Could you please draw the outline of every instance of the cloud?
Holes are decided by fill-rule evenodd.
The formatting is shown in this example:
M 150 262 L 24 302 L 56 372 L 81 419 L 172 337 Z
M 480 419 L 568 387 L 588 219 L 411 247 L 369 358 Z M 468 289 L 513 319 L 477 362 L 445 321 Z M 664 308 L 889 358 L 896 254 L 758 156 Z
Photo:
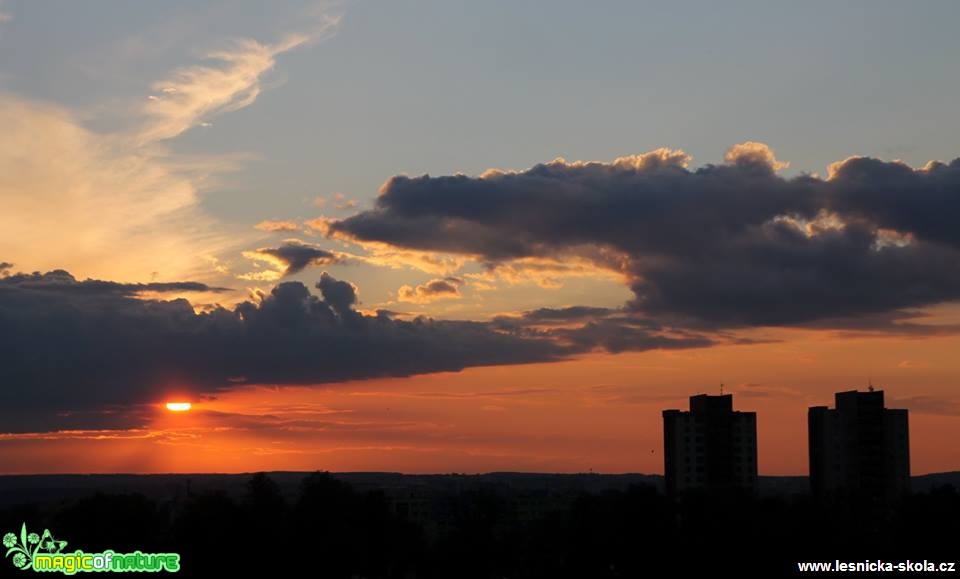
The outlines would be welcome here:
M 322 208 L 326 206 L 329 201 L 332 201 L 331 205 L 335 209 L 339 210 L 356 209 L 359 203 L 355 200 L 347 198 L 342 192 L 337 192 L 333 194 L 332 199 L 320 196 L 314 199 L 313 204 L 317 207 Z
M 567 343 L 576 350 L 588 351 L 600 348 L 608 352 L 615 353 L 630 351 L 644 351 L 656 349 L 677 349 L 710 347 L 718 342 L 714 337 L 679 332 L 675 333 L 662 332 L 641 320 L 632 320 L 628 318 L 614 318 L 589 322 L 581 327 L 554 330 L 553 334 Z
M 806 398 L 808 395 L 801 391 L 793 388 L 782 386 L 775 386 L 752 383 L 741 383 L 734 386 L 732 390 L 737 397 L 758 398 L 769 398 L 773 397 L 780 398 Z
M 203 212 L 199 202 L 201 193 L 222 174 L 237 167 L 233 159 L 193 156 L 185 158 L 156 147 L 134 147 L 124 135 L 99 133 L 87 130 L 70 111 L 58 106 L 25 101 L 10 94 L 0 93 L 0 122 L 5 136 L 0 143 L 0 229 L 4 232 L 0 247 L 2 258 L 28 270 L 46 270 L 66 267 L 78 275 L 121 280 L 205 278 L 210 276 L 209 257 L 223 253 L 244 239 L 231 234 Z
M 277 279 L 281 277 L 298 273 L 310 266 L 335 264 L 342 262 L 342 256 L 295 239 L 285 241 L 279 248 L 262 248 L 252 251 L 243 252 L 244 257 L 256 261 L 262 261 L 268 263 L 276 268 L 275 270 L 267 270 L 268 277 L 261 277 L 265 272 L 256 272 L 239 276 L 242 279 Z
M 315 285 L 321 292 L 324 300 L 339 317 L 342 320 L 347 320 L 353 317 L 360 316 L 352 309 L 358 302 L 358 295 L 359 291 L 357 287 L 348 282 L 335 279 L 326 272 L 322 272 L 320 281 Z
M 402 302 L 423 303 L 428 303 L 436 300 L 445 299 L 459 299 L 461 296 L 459 288 L 464 282 L 462 278 L 450 277 L 433 279 L 423 284 L 418 285 L 414 287 L 407 285 L 400 287 L 398 291 L 398 301 Z
M 598 266 L 588 258 L 574 255 L 562 255 L 563 259 L 538 257 L 529 257 L 484 263 L 484 272 L 463 274 L 475 285 L 481 284 L 480 288 L 501 282 L 511 285 L 526 284 L 534 284 L 543 289 L 558 289 L 563 287 L 565 278 L 612 278 L 621 282 L 624 277 L 607 268 Z
M 867 337 L 881 335 L 901 335 L 907 337 L 920 337 L 945 336 L 960 333 L 960 324 L 937 319 L 936 311 L 912 309 L 901 309 L 894 311 L 850 315 L 837 318 L 824 318 L 796 325 L 798 327 L 810 329 L 830 330 L 847 337 Z
M 609 325 L 585 326 L 582 332 L 566 327 L 553 333 L 517 324 L 513 329 L 493 323 L 420 318 L 402 322 L 385 314 L 365 315 L 354 309 L 359 300 L 356 286 L 323 273 L 316 285 L 319 297 L 300 282 L 280 283 L 256 303 L 248 301 L 231 308 L 215 307 L 197 312 L 186 299 L 162 300 L 137 298 L 143 290 L 172 291 L 199 286 L 118 284 L 97 280 L 78 281 L 65 271 L 13 276 L 0 279 L 0 426 L 7 432 L 31 432 L 67 428 L 130 428 L 147 421 L 146 404 L 160 402 L 172 394 L 191 396 L 209 395 L 245 384 L 322 384 L 357 379 L 460 370 L 467 367 L 555 361 L 604 346 L 619 349 L 686 348 L 709 344 L 707 340 L 667 335 L 634 323 L 628 331 Z
M 956 227 L 956 216 L 960 206 L 960 158 L 949 163 L 931 162 L 921 169 L 914 169 L 901 162 L 886 162 L 871 158 L 853 157 L 830 166 L 830 176 L 824 187 L 827 207 L 851 219 L 861 220 L 875 227 L 910 235 L 923 242 L 941 244 L 954 248 L 960 248 L 960 228 Z
M 220 293 L 233 291 L 228 288 L 211 286 L 198 282 L 173 282 L 127 283 L 89 279 L 78 282 L 69 272 L 62 270 L 55 270 L 45 273 L 34 272 L 30 274 L 20 273 L 5 276 L 0 281 L 0 285 L 38 292 L 58 292 L 105 296 L 133 296 L 150 293 L 182 293 L 187 292 Z
M 818 319 L 888 312 L 903 308 L 935 304 L 960 298 L 960 253 L 953 249 L 931 244 L 919 243 L 906 247 L 875 248 L 876 234 L 867 227 L 852 223 L 839 230 L 829 230 L 810 237 L 790 225 L 773 223 L 753 228 L 734 238 L 720 241 L 712 248 L 703 248 L 702 254 L 638 266 L 632 288 L 637 297 L 633 303 L 637 309 L 653 315 L 678 315 L 725 326 L 794 324 Z
M 358 202 L 355 200 L 346 198 L 342 193 L 338 192 L 334 194 L 333 207 L 339 210 L 356 209 L 358 206 Z
M 254 225 L 254 228 L 262 231 L 273 232 L 295 232 L 299 230 L 299 227 L 297 223 L 293 221 L 282 221 L 264 220 Z
M 915 413 L 951 416 L 960 416 L 960 402 L 954 399 L 939 396 L 927 395 L 917 395 L 904 398 L 898 398 L 891 400 L 891 405 L 894 406 L 904 407 Z
M 339 24 L 340 17 L 322 13 L 314 29 L 307 33 L 289 34 L 276 44 L 264 44 L 252 39 L 239 39 L 226 49 L 209 52 L 206 58 L 219 64 L 197 65 L 177 69 L 167 78 L 157 82 L 152 87 L 154 92 L 143 102 L 142 111 L 150 120 L 139 131 L 139 142 L 144 143 L 164 140 L 176 137 L 216 115 L 245 108 L 254 102 L 262 90 L 261 77 L 275 66 L 277 56 L 309 43 L 329 36 Z
M 576 260 L 623 278 L 635 295 L 629 306 L 634 312 L 678 328 L 722 328 L 808 324 L 826 320 L 867 319 L 960 299 L 960 228 L 954 226 L 960 207 L 960 159 L 915 169 L 899 163 L 854 157 L 833 165 L 826 180 L 808 174 L 787 179 L 776 172 L 786 166 L 765 144 L 750 142 L 731 147 L 723 164 L 689 169 L 689 155 L 665 149 L 603 163 L 556 160 L 521 171 L 490 170 L 479 176 L 393 177 L 384 184 L 373 208 L 343 219 L 324 219 L 324 233 L 334 239 L 389 246 L 399 251 L 436 251 L 482 262 L 491 272 L 528 259 L 563 264 Z
M 929 364 L 926 362 L 911 360 L 901 360 L 896 366 L 897 368 L 906 369 L 928 368 Z
M 605 317 L 616 311 L 609 308 L 592 307 L 584 306 L 570 306 L 562 308 L 540 308 L 525 312 L 523 316 L 525 320 L 540 323 L 566 323 L 573 321 L 601 317 Z
M 776 159 L 774 152 L 770 147 L 763 143 L 749 141 L 732 146 L 726 153 L 724 158 L 725 162 L 732 165 L 757 166 L 764 167 L 775 172 L 789 167 L 789 162 L 782 162 Z

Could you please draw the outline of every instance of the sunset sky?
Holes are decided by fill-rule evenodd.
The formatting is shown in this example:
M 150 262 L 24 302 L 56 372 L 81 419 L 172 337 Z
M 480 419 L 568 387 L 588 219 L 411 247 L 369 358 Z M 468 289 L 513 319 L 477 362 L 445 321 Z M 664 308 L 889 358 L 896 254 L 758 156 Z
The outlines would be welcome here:
M 833 403 L 833 392 L 874 386 L 885 391 L 888 406 L 909 408 L 913 474 L 959 469 L 960 409 L 960 66 L 960 4 L 872 2 L 528 2 L 522 1 L 160 2 L 0 0 L 0 473 L 332 471 L 473 472 L 663 472 L 661 409 L 686 407 L 690 394 L 733 392 L 735 409 L 758 411 L 760 475 L 806 474 L 806 408 Z M 171 401 L 192 403 L 186 413 L 167 410 Z

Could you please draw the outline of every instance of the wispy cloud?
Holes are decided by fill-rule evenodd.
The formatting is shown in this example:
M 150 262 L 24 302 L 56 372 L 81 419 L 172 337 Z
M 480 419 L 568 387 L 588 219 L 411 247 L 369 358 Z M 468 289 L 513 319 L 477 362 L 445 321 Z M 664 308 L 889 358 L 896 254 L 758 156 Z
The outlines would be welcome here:
M 254 102 L 262 91 L 261 77 L 274 67 L 278 56 L 303 45 L 328 37 L 335 31 L 340 21 L 339 15 L 320 14 L 316 25 L 310 32 L 289 34 L 277 43 L 265 44 L 252 39 L 235 40 L 229 48 L 210 52 L 205 56 L 212 64 L 187 66 L 173 71 L 169 77 L 153 84 L 153 92 L 142 106 L 142 112 L 150 119 L 139 133 L 139 142 L 144 143 L 166 140 L 176 137 L 194 127 L 206 123 L 212 116 L 245 108 Z
M 355 209 L 359 206 L 356 200 L 347 198 L 342 192 L 335 192 L 331 198 L 320 196 L 314 199 L 314 205 L 317 207 L 322 208 L 326 206 L 328 202 L 332 202 L 331 204 L 334 209 L 341 210 Z
M 265 220 L 254 225 L 255 229 L 268 232 L 294 232 L 300 230 L 298 225 L 295 221 L 285 220 L 287 221 Z
M 225 251 L 240 240 L 229 235 L 199 208 L 199 194 L 221 174 L 236 167 L 236 159 L 205 157 L 179 158 L 157 147 L 133 148 L 123 136 L 97 133 L 86 129 L 71 111 L 55 105 L 31 102 L 0 92 L 0 122 L 5 134 L 0 144 L 0 228 L 3 232 L 2 259 L 26 271 L 68 267 L 83 276 L 107 277 L 123 281 L 156 280 L 192 277 L 211 270 L 204 257 Z
M 906 408 L 913 412 L 921 414 L 929 414 L 949 416 L 956 416 L 960 415 L 960 403 L 955 399 L 941 396 L 921 394 L 902 398 L 898 398 L 891 400 L 891 405 L 901 406 Z

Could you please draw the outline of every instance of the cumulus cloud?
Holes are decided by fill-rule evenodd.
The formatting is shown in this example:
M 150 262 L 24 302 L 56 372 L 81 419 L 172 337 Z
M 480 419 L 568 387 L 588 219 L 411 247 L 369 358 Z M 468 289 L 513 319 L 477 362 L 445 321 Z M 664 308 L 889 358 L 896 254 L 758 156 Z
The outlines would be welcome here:
M 773 216 L 799 210 L 812 211 L 817 203 L 793 189 L 804 189 L 803 182 L 787 186 L 764 164 L 743 162 L 736 165 L 710 166 L 693 171 L 686 169 L 685 155 L 657 151 L 626 161 L 619 159 L 611 163 L 551 161 L 521 172 L 488 172 L 478 178 L 463 175 L 432 177 L 394 176 L 384 185 L 373 209 L 342 220 L 327 220 L 328 235 L 345 235 L 361 241 L 380 241 L 403 247 L 474 255 L 496 261 L 514 258 L 553 256 L 561 252 L 583 253 L 600 245 L 627 251 L 646 249 L 664 252 L 702 246 L 704 237 L 749 223 L 762 224 Z
M 342 321 L 349 319 L 353 316 L 360 315 L 352 310 L 358 302 L 359 289 L 354 285 L 346 281 L 338 280 L 334 278 L 326 272 L 323 272 L 319 281 L 316 286 L 320 290 L 324 300 L 339 317 Z
M 757 166 L 764 167 L 776 172 L 789 167 L 789 162 L 783 162 L 776 159 L 774 152 L 769 146 L 763 143 L 749 141 L 732 146 L 726 153 L 724 159 L 726 163 L 734 165 Z
M 258 230 L 270 232 L 295 232 L 299 230 L 299 227 L 297 223 L 293 221 L 284 221 L 264 220 L 254 225 L 254 228 Z
M 932 162 L 920 169 L 914 169 L 901 162 L 886 162 L 871 158 L 855 157 L 831 165 L 828 181 L 824 184 L 826 206 L 849 219 L 860 220 L 873 227 L 908 234 L 925 242 L 941 244 L 960 250 L 960 230 L 957 226 L 957 217 L 960 212 L 960 158 L 948 163 Z
M 428 303 L 436 300 L 445 299 L 459 299 L 461 296 L 459 287 L 464 283 L 463 278 L 451 277 L 433 279 L 423 284 L 420 284 L 415 287 L 408 285 L 401 286 L 398 291 L 398 301 L 404 302 L 421 303 Z
M 688 168 L 689 157 L 680 151 L 660 150 L 607 163 L 556 160 L 521 171 L 490 170 L 479 176 L 393 177 L 384 184 L 373 208 L 343 219 L 325 219 L 325 234 L 334 238 L 389 245 L 403 251 L 437 251 L 482 261 L 490 270 L 525 259 L 561 263 L 580 260 L 623 277 L 635 295 L 629 306 L 637 315 L 653 317 L 677 327 L 734 327 L 798 324 L 888 314 L 960 299 L 960 230 L 955 225 L 960 206 L 960 160 L 915 169 L 898 162 L 853 157 L 832 166 L 827 180 L 806 174 L 787 179 L 776 172 L 786 166 L 767 145 L 751 142 L 731 147 L 723 164 Z
M 303 242 L 295 239 L 285 241 L 279 248 L 261 248 L 256 250 L 243 252 L 243 256 L 255 261 L 268 263 L 276 269 L 241 275 L 240 279 L 260 279 L 271 280 L 298 273 L 310 266 L 336 264 L 343 260 L 341 255 Z
M 354 285 L 323 273 L 316 285 L 317 296 L 300 282 L 280 283 L 256 302 L 196 311 L 187 300 L 141 299 L 135 296 L 145 290 L 174 291 L 184 287 L 119 284 L 97 280 L 79 281 L 63 270 L 44 274 L 14 275 L 0 280 L 0 428 L 6 432 L 55 430 L 62 428 L 110 428 L 138 426 L 146 419 L 141 405 L 161 401 L 171 394 L 201 396 L 236 387 L 240 376 L 246 384 L 321 384 L 356 379 L 461 370 L 465 367 L 555 361 L 597 348 L 634 349 L 700 347 L 710 340 L 671 335 L 633 323 L 628 333 L 608 327 L 559 328 L 558 334 L 517 323 L 511 328 L 504 324 L 419 318 L 410 321 L 396 320 L 384 313 L 368 315 L 357 312 L 358 292 Z

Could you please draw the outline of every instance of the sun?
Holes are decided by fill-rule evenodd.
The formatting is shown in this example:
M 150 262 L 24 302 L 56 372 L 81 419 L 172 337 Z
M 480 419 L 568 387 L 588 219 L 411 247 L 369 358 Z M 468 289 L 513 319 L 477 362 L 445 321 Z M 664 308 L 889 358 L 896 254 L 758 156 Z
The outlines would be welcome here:
M 176 412 L 183 412 L 188 411 L 192 408 L 192 404 L 189 402 L 166 402 L 166 408 L 171 411 Z

